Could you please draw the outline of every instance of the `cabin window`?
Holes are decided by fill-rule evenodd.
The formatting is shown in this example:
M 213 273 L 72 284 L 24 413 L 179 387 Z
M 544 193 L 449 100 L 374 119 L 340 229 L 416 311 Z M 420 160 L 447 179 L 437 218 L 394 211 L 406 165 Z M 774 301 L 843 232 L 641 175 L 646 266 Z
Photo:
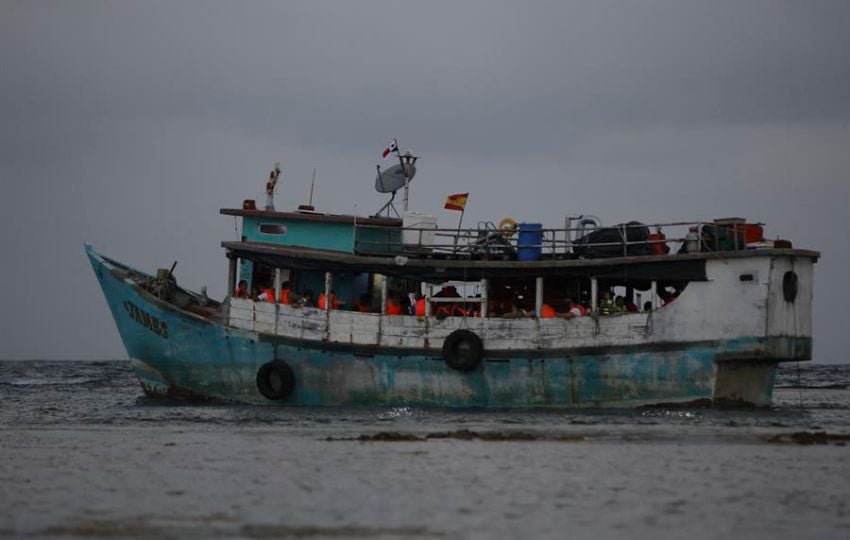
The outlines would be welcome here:
M 783 277 L 783 282 L 782 286 L 784 299 L 788 302 L 794 302 L 798 293 L 798 277 L 796 273 L 792 271 L 786 271 Z
M 259 226 L 259 232 L 264 234 L 279 235 L 283 235 L 287 233 L 287 227 L 281 224 L 267 223 L 261 223 Z

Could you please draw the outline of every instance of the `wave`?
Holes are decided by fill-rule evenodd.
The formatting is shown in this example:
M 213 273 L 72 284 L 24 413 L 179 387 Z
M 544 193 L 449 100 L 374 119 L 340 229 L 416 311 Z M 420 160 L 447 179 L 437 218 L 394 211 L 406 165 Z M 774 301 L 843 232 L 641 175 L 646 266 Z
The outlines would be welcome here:
M 824 384 L 779 384 L 775 385 L 775 388 L 792 389 L 816 389 L 820 390 L 829 389 L 834 389 L 841 390 L 850 388 L 850 384 L 844 383 L 826 383 Z
M 101 378 L 72 377 L 62 377 L 40 378 L 27 377 L 25 378 L 16 379 L 0 382 L 0 385 L 4 385 L 18 387 L 45 386 L 61 386 L 78 385 L 103 382 Z

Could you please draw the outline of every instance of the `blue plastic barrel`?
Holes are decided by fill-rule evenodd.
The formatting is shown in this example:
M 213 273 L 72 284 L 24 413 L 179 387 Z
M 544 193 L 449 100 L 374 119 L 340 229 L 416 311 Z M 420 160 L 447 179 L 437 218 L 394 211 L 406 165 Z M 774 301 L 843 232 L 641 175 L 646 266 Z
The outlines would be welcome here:
M 519 223 L 518 229 L 517 259 L 520 261 L 535 261 L 539 260 L 542 252 L 542 243 L 543 239 L 542 224 L 538 223 Z

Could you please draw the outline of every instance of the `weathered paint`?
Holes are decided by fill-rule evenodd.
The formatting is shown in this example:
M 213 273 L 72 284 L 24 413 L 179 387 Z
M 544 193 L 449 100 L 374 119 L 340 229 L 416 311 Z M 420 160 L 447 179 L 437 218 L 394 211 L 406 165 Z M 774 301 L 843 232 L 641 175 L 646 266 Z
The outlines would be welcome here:
M 137 375 L 147 392 L 277 405 L 261 396 L 256 387 L 256 373 L 261 365 L 273 359 L 284 359 L 295 372 L 296 390 L 282 405 L 402 405 L 529 407 L 573 407 L 628 406 L 666 402 L 685 402 L 716 397 L 735 398 L 717 392 L 718 357 L 739 368 L 740 375 L 754 379 L 745 385 L 748 402 L 769 403 L 776 358 L 769 356 L 778 350 L 791 350 L 796 355 L 811 354 L 811 338 L 800 333 L 767 335 L 764 317 L 760 321 L 761 332 L 748 333 L 752 322 L 725 309 L 726 318 L 696 315 L 696 324 L 714 322 L 710 332 L 698 325 L 692 333 L 671 340 L 669 314 L 706 295 L 691 285 L 677 301 L 648 318 L 644 315 L 572 320 L 431 319 L 425 324 L 414 317 L 392 317 L 336 311 L 326 314 L 311 308 L 296 309 L 267 303 L 231 307 L 230 327 L 178 310 L 144 292 L 115 267 L 87 247 L 87 251 Z M 474 329 L 485 337 L 485 362 L 468 374 L 448 369 L 439 352 L 443 338 L 460 325 Z M 750 302 L 756 311 L 767 307 L 754 292 Z M 154 318 L 167 328 L 166 336 L 152 330 Z M 730 269 L 717 268 L 714 279 L 723 280 Z M 128 303 L 147 315 L 139 319 Z M 716 335 L 717 329 L 731 333 Z
M 766 343 L 811 343 L 811 260 L 799 259 L 793 262 L 798 273 L 800 294 L 793 303 L 782 298 L 781 276 L 777 285 L 775 275 L 782 274 L 792 258 L 755 257 L 748 259 L 708 261 L 707 270 L 709 281 L 690 283 L 675 301 L 651 313 L 633 313 L 565 320 L 559 319 L 446 318 L 426 320 L 411 316 L 384 316 L 346 311 L 333 311 L 329 317 L 314 308 L 303 308 L 237 299 L 231 299 L 229 322 L 231 326 L 260 333 L 307 340 L 376 345 L 406 349 L 440 349 L 446 336 L 458 328 L 467 328 L 479 334 L 487 351 L 559 350 L 596 349 L 608 347 L 672 345 L 680 348 L 686 344 L 747 339 L 759 344 L 748 354 L 778 360 L 807 360 L 812 353 L 807 347 L 799 350 L 766 349 Z M 774 339 L 783 337 L 805 338 L 799 341 Z M 742 281 L 740 275 L 751 275 L 755 279 Z

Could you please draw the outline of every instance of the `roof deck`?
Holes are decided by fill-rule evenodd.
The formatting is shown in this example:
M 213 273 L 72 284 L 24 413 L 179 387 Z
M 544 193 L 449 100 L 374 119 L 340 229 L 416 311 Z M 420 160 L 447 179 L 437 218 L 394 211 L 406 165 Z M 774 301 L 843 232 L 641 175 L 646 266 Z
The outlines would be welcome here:
M 480 221 L 475 228 L 457 229 L 437 228 L 436 222 L 407 226 L 400 219 L 323 214 L 312 212 L 278 212 L 258 210 L 222 209 L 220 214 L 242 217 L 242 242 L 222 242 L 225 248 L 241 256 L 287 264 L 293 268 L 317 269 L 328 265 L 352 270 L 384 268 L 388 274 L 415 273 L 436 274 L 466 270 L 485 275 L 532 271 L 538 274 L 567 268 L 580 273 L 581 268 L 619 267 L 625 265 L 659 268 L 672 262 L 694 280 L 694 274 L 683 269 L 694 262 L 717 257 L 751 256 L 755 250 L 766 255 L 777 249 L 788 255 L 790 241 L 765 241 L 762 224 L 749 224 L 739 218 L 718 219 L 711 222 L 668 222 L 649 225 L 635 222 L 603 227 L 595 220 L 567 220 L 563 228 L 544 228 L 539 224 L 518 223 L 506 217 L 499 225 Z M 796 255 L 816 258 L 820 255 L 815 251 L 794 250 Z

